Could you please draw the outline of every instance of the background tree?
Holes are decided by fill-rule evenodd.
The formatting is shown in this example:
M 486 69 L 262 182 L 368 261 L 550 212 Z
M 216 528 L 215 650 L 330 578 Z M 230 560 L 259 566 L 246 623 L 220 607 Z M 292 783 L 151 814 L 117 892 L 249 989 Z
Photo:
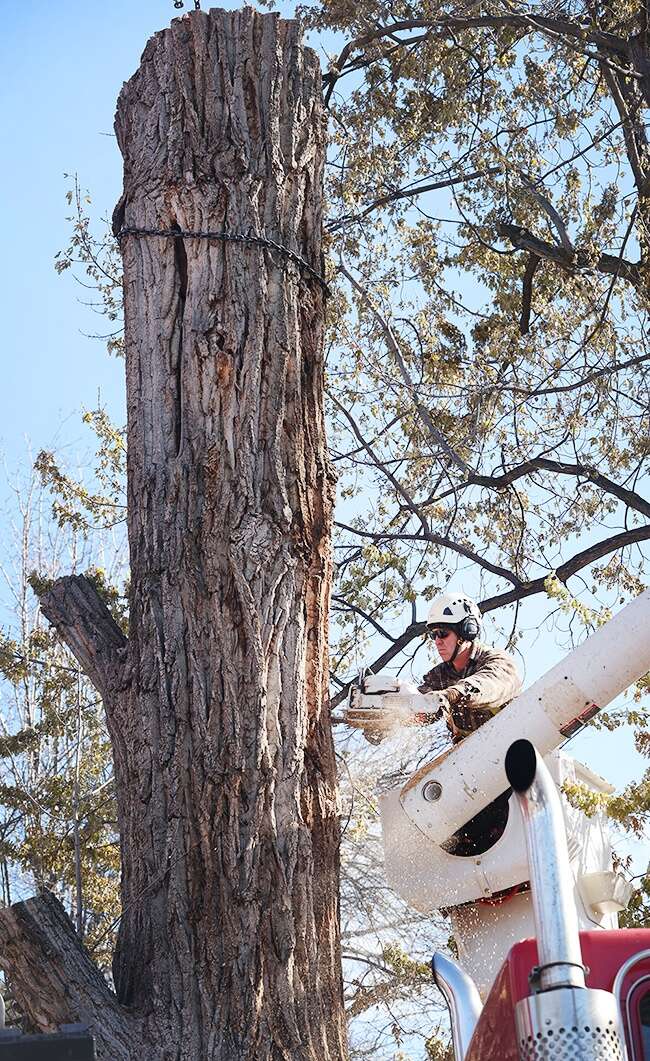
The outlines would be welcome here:
M 334 655 L 335 705 L 342 701 L 357 660 L 422 673 L 428 664 L 420 639 L 427 600 L 452 578 L 475 594 L 525 662 L 529 650 L 525 601 L 539 598 L 532 622 L 570 645 L 642 587 L 647 578 L 649 425 L 648 421 L 646 111 L 647 20 L 644 8 L 583 5 L 441 5 L 315 3 L 304 10 L 312 27 L 340 31 L 346 40 L 325 78 L 331 130 L 328 233 L 336 295 L 331 321 L 328 386 L 333 424 L 333 458 L 341 475 L 337 510 Z M 639 835 L 648 824 L 648 771 L 641 780 L 607 803 L 613 822 Z M 601 716 L 598 726 L 633 726 L 637 750 L 648 754 L 647 680 L 639 684 L 632 705 Z M 628 918 L 645 924 L 644 889 Z
M 410 908 L 386 885 L 376 789 L 377 774 L 386 768 L 385 752 L 350 745 L 338 738 L 340 782 L 343 804 L 341 858 L 341 932 L 344 982 L 351 1058 L 360 1061 L 365 1058 L 408 1061 L 409 1057 L 446 1060 L 444 1051 L 448 1038 L 446 1010 L 431 977 L 430 959 L 433 952 L 447 945 L 450 927 L 441 914 L 423 915 Z
M 484 9 L 401 5 L 324 3 L 306 9 L 312 26 L 343 31 L 348 39 L 325 81 L 333 136 L 328 230 L 340 280 L 337 327 L 330 387 L 337 431 L 335 461 L 375 504 L 355 519 L 339 519 L 337 604 L 357 637 L 358 624 L 385 640 L 376 663 L 384 665 L 416 640 L 422 629 L 415 612 L 407 629 L 394 630 L 395 603 L 443 583 L 459 565 L 470 563 L 484 613 L 513 605 L 571 580 L 570 596 L 607 605 L 638 591 L 645 571 L 642 544 L 650 535 L 646 481 L 648 450 L 647 320 L 645 194 L 639 160 L 645 150 L 643 68 L 647 37 L 641 9 L 495 5 Z
M 14 619 L 3 634 L 0 649 L 3 702 L 1 717 L 2 803 L 4 846 L 2 856 L 2 900 L 6 905 L 32 887 L 56 890 L 72 913 L 81 932 L 92 945 L 93 922 L 112 905 L 103 890 L 116 876 L 113 794 L 110 779 L 110 759 L 99 699 L 76 663 L 40 615 L 32 590 L 43 592 L 63 566 L 83 568 L 119 620 L 124 621 L 124 599 L 117 590 L 107 587 L 107 572 L 93 564 L 93 558 L 106 557 L 106 541 L 92 541 L 54 524 L 47 511 L 50 503 L 36 479 L 13 486 L 21 522 L 16 528 L 13 558 L 9 542 L 0 571 L 14 603 Z M 86 897 L 78 895 L 77 884 L 78 861 L 86 884 Z M 116 553 L 112 541 L 107 552 Z
M 4 598 L 11 613 L 0 638 L 0 858 L 1 904 L 6 905 L 46 888 L 59 898 L 101 969 L 110 970 L 114 923 L 119 915 L 119 868 L 110 749 L 98 695 L 75 661 L 41 617 L 32 588 L 43 589 L 62 569 L 84 569 L 120 621 L 124 621 L 123 597 L 106 582 L 120 579 L 117 543 L 113 535 L 96 534 L 91 537 L 49 515 L 50 501 L 36 475 L 25 481 L 21 478 L 13 484 L 16 517 L 11 540 L 5 540 L 0 571 L 4 584 Z M 96 565 L 109 561 L 109 571 Z

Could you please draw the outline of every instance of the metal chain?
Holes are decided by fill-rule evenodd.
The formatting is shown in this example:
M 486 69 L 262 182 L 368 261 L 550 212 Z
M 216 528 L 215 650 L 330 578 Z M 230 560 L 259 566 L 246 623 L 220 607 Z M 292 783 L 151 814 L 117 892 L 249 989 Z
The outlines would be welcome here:
M 276 252 L 295 264 L 319 284 L 328 295 L 329 289 L 326 281 L 322 275 L 316 270 L 300 255 L 281 244 L 264 236 L 258 235 L 231 234 L 215 231 L 188 231 L 141 228 L 129 226 L 121 229 L 117 234 L 118 241 L 129 235 L 152 237 L 212 239 L 223 242 L 230 242 L 261 246 Z

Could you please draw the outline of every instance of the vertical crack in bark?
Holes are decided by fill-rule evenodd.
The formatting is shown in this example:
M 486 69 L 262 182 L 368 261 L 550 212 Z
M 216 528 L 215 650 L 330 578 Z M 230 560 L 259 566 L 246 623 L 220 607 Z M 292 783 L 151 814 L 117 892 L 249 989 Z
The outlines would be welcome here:
M 174 252 L 176 268 L 178 279 L 178 300 L 176 316 L 176 322 L 178 333 L 178 345 L 174 367 L 175 377 L 175 413 L 174 422 L 175 444 L 175 456 L 180 454 L 182 439 L 182 418 L 183 414 L 182 401 L 182 381 L 184 342 L 184 318 L 187 293 L 187 255 L 181 234 L 174 238 Z M 173 231 L 180 233 L 181 229 L 175 222 L 171 227 Z
M 119 98 L 117 129 L 124 156 L 128 216 L 171 231 L 171 241 L 146 245 L 127 240 L 125 299 L 129 409 L 129 529 L 133 577 L 130 657 L 134 675 L 118 737 L 131 753 L 120 803 L 124 902 L 114 977 L 121 995 L 144 1021 L 145 1056 L 225 1061 L 342 1061 L 346 1056 L 338 931 L 337 822 L 332 734 L 320 708 L 326 696 L 331 503 L 323 422 L 321 301 L 267 253 L 236 250 L 182 235 L 208 223 L 233 233 L 264 227 L 314 261 L 320 256 L 324 138 L 317 57 L 301 50 L 298 24 L 245 10 L 197 12 L 153 38 L 141 67 Z

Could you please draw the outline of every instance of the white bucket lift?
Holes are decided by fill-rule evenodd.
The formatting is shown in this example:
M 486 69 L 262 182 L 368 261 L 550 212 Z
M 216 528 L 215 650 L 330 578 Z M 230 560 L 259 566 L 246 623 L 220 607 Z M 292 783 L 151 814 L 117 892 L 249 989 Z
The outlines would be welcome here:
M 499 837 L 485 851 L 468 854 L 455 854 L 431 842 L 405 812 L 402 800 L 404 788 L 385 792 L 379 799 L 382 822 L 386 875 L 390 884 L 412 906 L 423 913 L 492 897 L 496 893 L 528 881 L 528 870 L 523 825 L 513 797 L 508 801 L 507 825 Z M 601 813 L 589 818 L 562 799 L 570 854 L 576 877 L 607 871 L 611 865 L 611 847 Z M 613 786 L 578 762 L 556 751 L 546 757 L 545 762 L 558 788 L 566 782 L 583 784 L 596 793 L 613 793 Z M 590 929 L 611 916 L 611 912 L 600 905 L 590 915 Z
M 401 799 L 408 786 L 387 792 L 379 797 L 387 881 L 409 905 L 424 913 L 440 909 L 449 910 L 462 966 L 485 994 L 512 944 L 534 934 L 533 912 L 529 892 L 516 893 L 517 886 L 528 882 L 529 874 L 523 825 L 514 795 L 509 796 L 506 826 L 485 850 L 458 855 L 430 841 L 406 813 Z M 632 889 L 613 868 L 611 846 L 603 814 L 588 817 L 562 799 L 580 930 L 617 927 L 616 913 L 627 905 Z M 544 759 L 557 786 L 578 783 L 597 793 L 612 793 L 613 786 L 574 759 L 555 750 Z M 492 897 L 511 888 L 513 893 L 495 902 Z
M 558 788 L 576 782 L 597 793 L 612 793 L 612 785 L 557 748 L 599 710 L 650 669 L 650 591 L 646 590 L 573 652 L 480 729 L 415 774 L 402 787 L 383 793 L 380 803 L 387 880 L 403 899 L 422 913 L 445 908 L 450 914 L 462 966 L 485 994 L 513 942 L 535 935 L 532 906 L 526 891 L 493 899 L 494 895 L 528 882 L 529 875 L 523 826 L 514 796 L 509 799 L 499 828 L 488 827 L 485 843 L 469 848 L 452 842 L 458 831 L 509 787 L 502 764 L 511 742 L 523 736 L 536 743 Z M 579 926 L 581 930 L 616 927 L 616 913 L 626 907 L 633 888 L 613 869 L 611 845 L 602 813 L 589 817 L 562 797 Z

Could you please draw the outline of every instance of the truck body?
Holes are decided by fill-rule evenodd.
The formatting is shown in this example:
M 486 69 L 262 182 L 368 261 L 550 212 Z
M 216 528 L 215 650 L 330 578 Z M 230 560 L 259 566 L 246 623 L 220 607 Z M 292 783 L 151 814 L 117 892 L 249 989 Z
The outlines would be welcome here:
M 437 953 L 432 960 L 433 974 L 449 1005 L 456 1061 L 643 1061 L 650 1061 L 650 929 L 604 929 L 579 933 L 562 809 L 557 787 L 543 761 L 529 741 L 520 738 L 510 747 L 506 761 L 508 776 L 519 803 L 525 824 L 535 936 L 512 945 L 483 1003 L 472 977 L 457 964 Z

